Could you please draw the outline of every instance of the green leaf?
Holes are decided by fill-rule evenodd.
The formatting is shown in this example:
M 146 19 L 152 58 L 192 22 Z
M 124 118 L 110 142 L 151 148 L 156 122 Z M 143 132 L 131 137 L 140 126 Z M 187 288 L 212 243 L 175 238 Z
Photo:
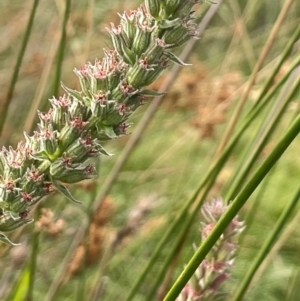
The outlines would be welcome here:
M 50 177 L 51 181 L 53 184 L 57 189 L 60 193 L 61 193 L 67 198 L 71 201 L 75 202 L 76 203 L 82 204 L 83 203 L 79 201 L 74 198 L 70 192 L 65 186 L 61 184 L 51 176 Z
M 61 82 L 61 85 L 64 90 L 77 99 L 83 101 L 83 98 L 82 93 L 75 90 L 71 89 L 67 87 Z
M 159 23 L 159 27 L 162 29 L 168 29 L 176 26 L 181 25 L 181 21 L 180 18 L 177 18 L 173 20 L 160 20 Z
M 98 132 L 102 134 L 105 134 L 108 138 L 112 139 L 117 138 L 117 136 L 114 131 L 112 127 L 113 126 L 108 126 L 100 125 L 96 128 L 98 128 Z
M 99 144 L 97 145 L 99 149 L 98 149 L 101 154 L 109 156 L 112 156 L 114 154 L 109 153 Z
M 166 51 L 162 52 L 172 61 L 182 66 L 191 66 L 191 64 L 187 64 L 182 61 L 181 59 L 174 54 L 170 52 Z
M 2 241 L 2 242 L 11 246 L 17 246 L 21 244 L 16 244 L 10 241 L 7 237 L 7 236 L 2 233 L 0 233 L 0 241 Z
M 126 45 L 121 44 L 121 45 L 123 52 L 123 56 L 122 56 L 124 60 L 127 64 L 134 65 L 137 60 L 137 56 L 132 50 L 125 46 Z
M 48 153 L 44 150 L 41 150 L 39 151 L 32 154 L 31 153 L 31 157 L 35 159 L 36 160 L 40 161 L 49 160 L 49 156 L 50 157 Z

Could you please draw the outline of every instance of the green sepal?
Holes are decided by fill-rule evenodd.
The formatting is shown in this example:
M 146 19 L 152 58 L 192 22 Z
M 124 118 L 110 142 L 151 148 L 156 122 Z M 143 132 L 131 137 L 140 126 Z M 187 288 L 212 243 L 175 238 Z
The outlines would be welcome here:
M 159 23 L 159 27 L 162 29 L 168 29 L 181 24 L 181 22 L 180 18 L 177 18 L 173 20 L 160 20 Z
M 0 233 L 0 241 L 2 241 L 4 243 L 9 245 L 10 246 L 17 246 L 21 245 L 19 244 L 20 243 L 16 244 L 10 241 L 7 237 L 7 236 L 2 233 Z
M 151 38 L 151 34 L 149 31 L 141 29 L 137 30 L 135 37 L 133 41 L 132 48 L 135 53 L 139 56 L 145 51 L 147 50 L 150 44 Z
M 88 79 L 82 75 L 80 71 L 75 68 L 74 70 L 75 74 L 79 77 L 80 85 L 82 89 L 84 95 L 89 96 L 90 96 L 90 93 L 88 89 L 90 87 L 90 83 Z
M 130 65 L 134 65 L 137 60 L 137 55 L 130 49 L 126 46 L 122 44 L 121 43 L 122 50 L 123 52 L 122 57 L 125 62 Z
M 108 153 L 99 143 L 97 146 L 99 149 L 98 150 L 101 154 L 109 156 L 112 156 L 114 154 Z
M 159 18 L 160 9 L 161 3 L 161 1 L 157 0 L 145 0 L 145 5 L 148 11 L 155 19 Z
M 50 175 L 50 179 L 52 183 L 57 189 L 60 193 L 62 193 L 65 197 L 71 201 L 75 202 L 76 203 L 82 204 L 83 203 L 79 201 L 74 198 L 70 192 L 65 186 L 61 184 Z
M 0 220 L 0 231 L 7 232 L 12 231 L 24 225 L 33 221 L 33 219 L 25 219 L 18 217 L 14 217 L 10 211 L 6 211 L 5 215 L 6 213 L 5 221 L 1 220 L 3 221 Z
M 181 2 L 184 2 L 180 0 L 168 0 L 167 2 L 166 0 L 165 11 L 165 12 L 167 16 L 171 16 L 178 8 Z
M 187 64 L 182 61 L 179 57 L 172 53 L 167 51 L 162 52 L 172 61 L 182 66 L 191 66 L 191 64 Z
M 34 154 L 30 154 L 32 155 L 30 156 L 36 160 L 40 161 L 49 160 L 49 154 L 44 150 L 40 150 L 42 151 L 36 152 Z
M 104 134 L 107 138 L 112 139 L 118 138 L 117 137 L 117 136 L 114 131 L 112 127 L 110 126 L 98 125 L 97 128 L 98 134 L 102 135 Z M 102 139 L 98 137 L 99 141 L 100 140 Z
M 67 87 L 61 82 L 61 85 L 64 90 L 74 97 L 79 100 L 84 101 L 81 92 L 79 92 L 75 90 L 71 89 Z
M 111 126 L 104 126 L 102 129 L 104 130 L 108 137 L 112 138 L 110 139 L 117 138 L 117 134 L 116 136 L 115 132 Z

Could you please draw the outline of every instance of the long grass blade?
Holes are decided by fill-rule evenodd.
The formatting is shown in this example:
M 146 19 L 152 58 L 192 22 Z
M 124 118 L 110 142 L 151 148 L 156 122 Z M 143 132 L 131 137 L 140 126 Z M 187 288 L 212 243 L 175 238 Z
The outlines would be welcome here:
M 65 9 L 63 21 L 62 26 L 60 44 L 59 42 L 59 47 L 57 55 L 56 69 L 55 74 L 55 78 L 54 78 L 52 94 L 57 97 L 59 90 L 61 78 L 62 65 L 63 63 L 64 53 L 66 45 L 66 37 L 67 39 L 66 31 L 67 23 L 69 18 L 71 5 L 71 0 L 65 0 Z
M 20 67 L 22 63 L 25 52 L 29 39 L 33 25 L 34 20 L 36 11 L 39 3 L 39 0 L 34 0 L 32 8 L 27 25 L 26 24 L 26 29 L 20 50 L 19 54 L 18 55 L 16 65 L 15 65 L 11 81 L 9 86 L 7 95 L 3 103 L 1 104 L 0 109 L 0 137 L 2 134 L 3 126 L 5 122 L 8 110 L 9 104 L 13 96 L 14 89 L 18 78 Z

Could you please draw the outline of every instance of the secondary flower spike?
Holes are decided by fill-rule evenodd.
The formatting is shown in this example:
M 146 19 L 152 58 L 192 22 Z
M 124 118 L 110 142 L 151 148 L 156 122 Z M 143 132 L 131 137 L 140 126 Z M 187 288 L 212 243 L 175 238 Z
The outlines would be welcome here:
M 28 213 L 33 206 L 44 197 L 50 194 L 56 189 L 70 199 L 75 201 L 70 193 L 63 183 L 75 183 L 85 179 L 90 179 L 96 177 L 96 170 L 90 159 L 100 154 L 109 155 L 101 145 L 102 141 L 113 139 L 125 134 L 128 126 L 127 119 L 138 107 L 144 103 L 146 98 L 156 96 L 157 92 L 145 89 L 145 87 L 153 82 L 172 61 L 181 65 L 185 65 L 176 55 L 169 51 L 173 48 L 179 46 L 192 37 L 197 37 L 194 13 L 192 9 L 195 4 L 203 1 L 193 0 L 162 1 L 154 0 L 147 0 L 138 9 L 120 14 L 121 21 L 119 25 L 112 24 L 106 29 L 111 36 L 114 49 L 110 50 L 104 50 L 104 56 L 102 60 L 97 60 L 93 63 L 87 63 L 82 67 L 74 70 L 80 81 L 81 91 L 72 90 L 63 85 L 66 94 L 60 97 L 50 99 L 51 108 L 46 113 L 38 112 L 39 122 L 37 129 L 32 136 L 25 133 L 25 142 L 20 142 L 16 149 L 3 147 L 0 153 L 0 231 L 11 231 L 31 221 L 28 217 Z M 0 234 L 0 240 L 10 243 L 4 234 Z
M 237 216 L 234 218 L 205 258 L 195 272 L 191 279 L 181 292 L 176 301 L 210 301 L 217 300 L 222 294 L 220 290 L 221 285 L 229 278 L 233 265 L 238 245 L 238 239 L 241 232 L 245 229 L 245 225 L 244 221 L 240 221 Z M 201 224 L 201 238 L 203 242 L 206 239 L 218 221 L 226 211 L 228 207 L 224 202 L 222 198 L 218 198 L 204 204 L 201 209 L 201 213 L 203 220 Z

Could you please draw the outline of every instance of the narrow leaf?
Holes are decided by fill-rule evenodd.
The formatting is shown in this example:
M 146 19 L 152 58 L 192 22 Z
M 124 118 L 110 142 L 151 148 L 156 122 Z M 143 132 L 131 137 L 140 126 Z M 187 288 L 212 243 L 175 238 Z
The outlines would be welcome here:
M 67 198 L 71 201 L 73 201 L 73 202 L 81 204 L 81 202 L 75 199 L 70 192 L 65 186 L 61 184 L 57 181 L 51 176 L 50 177 L 53 184 L 57 189 L 60 193 L 61 193 Z
M 21 244 L 16 244 L 10 241 L 7 236 L 2 233 L 0 233 L 0 241 L 2 241 L 2 242 L 7 244 L 11 246 L 17 246 Z
M 182 66 L 189 66 L 192 64 L 187 64 L 185 63 L 178 57 L 174 54 L 170 52 L 166 51 L 162 52 L 172 61 Z

